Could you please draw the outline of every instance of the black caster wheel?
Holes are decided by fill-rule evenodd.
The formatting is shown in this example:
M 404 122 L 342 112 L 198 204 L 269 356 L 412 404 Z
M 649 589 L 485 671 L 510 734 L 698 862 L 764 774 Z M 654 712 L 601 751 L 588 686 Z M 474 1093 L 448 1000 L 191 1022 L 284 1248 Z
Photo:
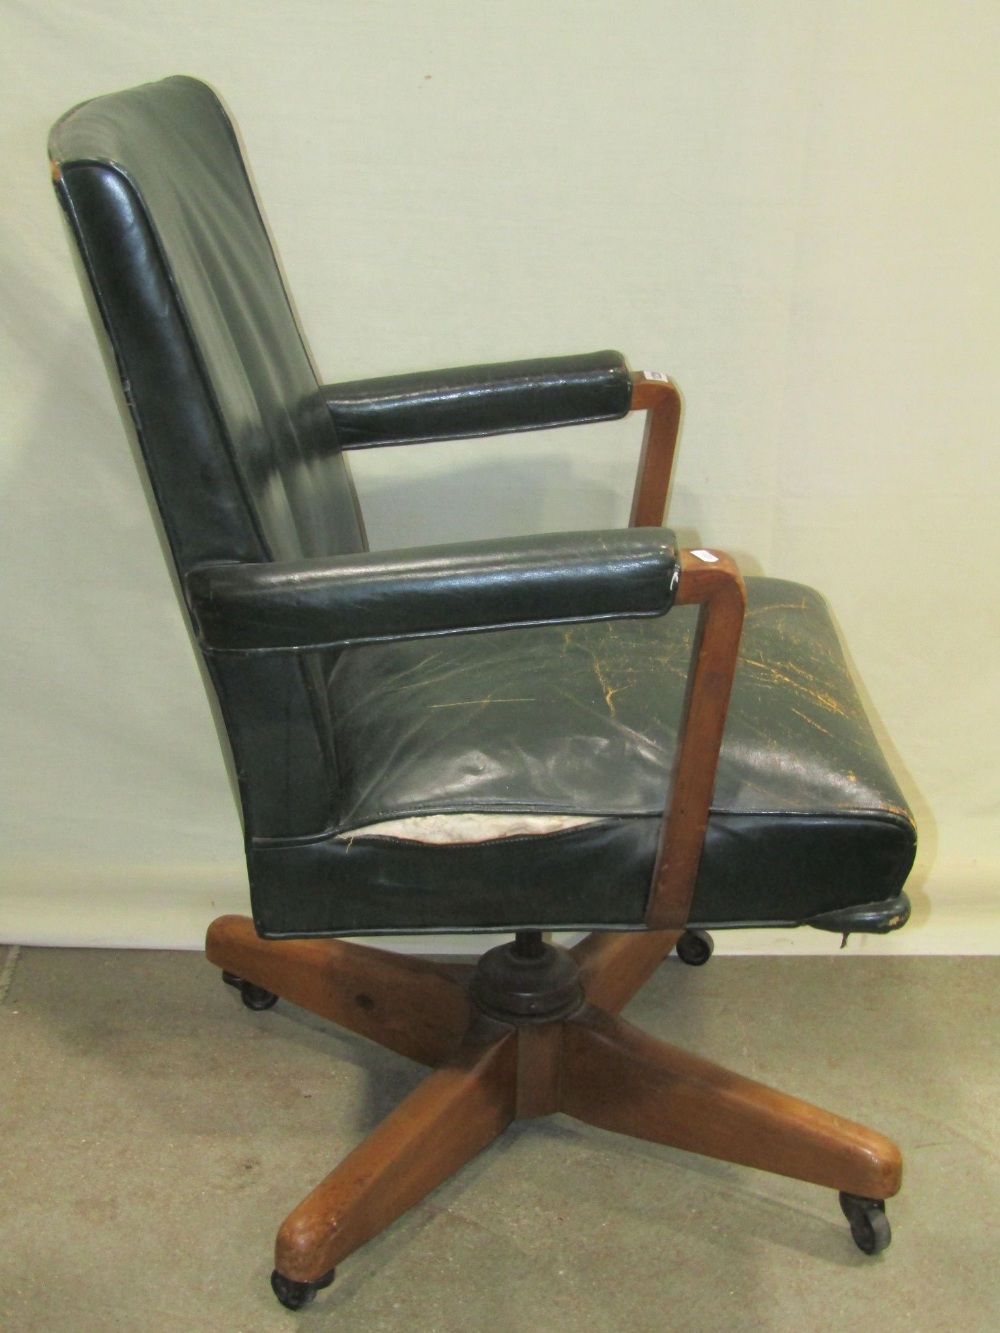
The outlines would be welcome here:
M 301 1282 L 286 1277 L 277 1270 L 271 1273 L 271 1286 L 279 1302 L 288 1309 L 295 1310 L 301 1309 L 311 1302 L 317 1292 L 331 1285 L 335 1276 L 335 1269 L 331 1270 L 315 1282 Z
M 690 966 L 701 966 L 708 962 L 714 950 L 714 942 L 712 938 L 706 931 L 695 929 L 688 929 L 683 932 L 676 944 L 676 952 L 681 961 Z
M 868 1255 L 876 1255 L 887 1249 L 891 1242 L 891 1230 L 885 1211 L 885 1201 L 841 1192 L 839 1198 L 841 1208 L 850 1225 L 852 1238 L 859 1249 Z
M 222 978 L 224 982 L 240 991 L 243 1004 L 251 1010 L 260 1011 L 268 1009 L 274 1006 L 278 999 L 277 995 L 231 973 L 223 971 Z

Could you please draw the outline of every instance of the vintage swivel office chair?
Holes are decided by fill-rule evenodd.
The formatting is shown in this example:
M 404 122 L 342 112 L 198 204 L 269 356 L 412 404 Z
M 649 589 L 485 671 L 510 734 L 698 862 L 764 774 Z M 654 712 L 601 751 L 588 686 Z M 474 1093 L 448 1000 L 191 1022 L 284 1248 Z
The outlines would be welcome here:
M 223 917 L 209 928 L 207 955 L 255 1008 L 282 996 L 436 1070 L 289 1216 L 278 1235 L 274 1291 L 293 1309 L 332 1279 L 334 1266 L 485 1147 L 516 1117 L 564 1111 L 592 1124 L 836 1188 L 858 1245 L 875 1253 L 890 1241 L 883 1201 L 900 1186 L 900 1152 L 884 1137 L 645 1036 L 616 1015 L 675 944 L 691 959 L 706 945 L 696 928 L 809 924 L 840 932 L 895 929 L 909 913 L 902 887 L 915 853 L 914 824 L 866 721 L 823 602 L 805 587 L 766 578 L 743 581 L 721 553 L 679 550 L 662 521 L 680 405 L 666 377 L 631 373 L 616 352 L 320 386 L 309 361 L 227 115 L 205 85 L 179 77 L 89 102 L 68 113 L 51 134 L 52 171 L 114 362 L 188 618 L 217 700 L 242 811 L 254 919 Z M 648 414 L 631 527 L 369 554 L 346 463 L 348 450 L 502 433 L 621 417 L 633 410 Z M 409 933 L 512 932 L 473 969 L 434 964 L 329 937 Z M 551 929 L 593 932 L 568 952 L 542 939 Z

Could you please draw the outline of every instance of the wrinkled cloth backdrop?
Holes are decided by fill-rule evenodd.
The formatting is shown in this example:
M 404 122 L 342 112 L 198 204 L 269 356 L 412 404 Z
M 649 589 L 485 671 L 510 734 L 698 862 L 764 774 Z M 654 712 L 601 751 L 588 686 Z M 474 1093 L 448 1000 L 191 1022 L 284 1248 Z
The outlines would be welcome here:
M 3 836 L 0 866 L 0 941 L 196 946 L 211 915 L 247 904 L 239 828 L 200 681 L 81 300 L 45 167 L 48 125 L 75 101 L 174 72 L 197 74 L 221 91 L 239 125 L 321 375 L 329 379 L 619 346 L 637 368 L 669 371 L 687 397 L 671 519 L 684 540 L 731 549 L 745 570 L 809 581 L 829 596 L 881 734 L 889 743 L 922 831 L 913 927 L 888 941 L 853 939 L 851 949 L 946 952 L 1000 948 L 1000 649 L 997 431 L 1000 31 L 995 0 L 841 3 L 771 0 L 749 6 L 686 0 L 504 0 L 484 7 L 439 0 L 170 0 L 4 0 L 0 71 L 4 173 L 0 429 Z M 355 465 L 373 546 L 625 522 L 640 422 L 614 427 L 371 454 Z M 836 938 L 803 931 L 740 934 L 722 948 L 835 951 Z

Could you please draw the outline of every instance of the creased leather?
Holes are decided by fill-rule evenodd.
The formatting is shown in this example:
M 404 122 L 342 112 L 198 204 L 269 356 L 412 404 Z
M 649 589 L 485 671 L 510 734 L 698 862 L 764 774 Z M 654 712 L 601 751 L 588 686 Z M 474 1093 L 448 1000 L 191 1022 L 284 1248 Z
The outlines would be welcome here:
M 201 640 L 208 649 L 226 651 L 289 650 L 478 629 L 618 616 L 661 615 L 670 609 L 678 571 L 674 537 L 662 528 L 564 534 L 424 548 L 385 554 L 278 563 L 213 565 L 193 570 L 186 579 Z
M 341 447 L 359 448 L 525 431 L 619 418 L 629 412 L 632 388 L 628 367 L 619 352 L 608 351 L 586 355 L 531 360 L 370 379 L 324 386 L 321 391 L 332 416 Z

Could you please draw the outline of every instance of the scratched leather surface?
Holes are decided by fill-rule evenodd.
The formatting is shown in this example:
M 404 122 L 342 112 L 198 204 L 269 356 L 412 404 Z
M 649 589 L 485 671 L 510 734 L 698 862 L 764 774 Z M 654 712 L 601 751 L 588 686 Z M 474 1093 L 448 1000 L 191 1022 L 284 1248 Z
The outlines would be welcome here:
M 370 929 L 390 927 L 378 914 L 405 915 L 419 928 L 421 914 L 445 904 L 455 926 L 487 924 L 516 907 L 521 923 L 639 924 L 644 910 L 686 675 L 695 613 L 681 606 L 660 619 L 617 621 L 364 647 L 346 651 L 330 675 L 331 705 L 344 802 L 341 827 L 349 829 L 390 817 L 461 810 L 549 811 L 604 815 L 602 825 L 543 838 L 515 839 L 475 847 L 429 848 L 357 837 L 346 845 L 316 842 L 301 854 L 314 876 L 337 878 L 341 910 L 362 912 L 354 899 L 364 881 L 369 900 L 362 914 Z M 892 898 L 902 889 L 916 847 L 912 819 L 866 718 L 825 606 L 814 591 L 780 580 L 750 579 L 748 613 L 693 914 L 700 924 L 796 923 L 840 907 Z M 302 913 L 307 895 L 288 880 L 284 891 Z M 506 877 L 502 908 L 489 900 Z
M 342 823 L 346 828 L 406 814 L 472 810 L 524 810 L 613 815 L 656 814 L 663 805 L 690 655 L 694 608 L 680 607 L 655 620 L 621 620 L 363 648 L 345 653 L 331 675 L 331 700 L 344 795 Z M 866 719 L 824 603 L 813 590 L 780 580 L 750 579 L 746 622 L 714 798 L 716 810 L 846 815 L 861 810 L 906 818 L 906 807 Z

